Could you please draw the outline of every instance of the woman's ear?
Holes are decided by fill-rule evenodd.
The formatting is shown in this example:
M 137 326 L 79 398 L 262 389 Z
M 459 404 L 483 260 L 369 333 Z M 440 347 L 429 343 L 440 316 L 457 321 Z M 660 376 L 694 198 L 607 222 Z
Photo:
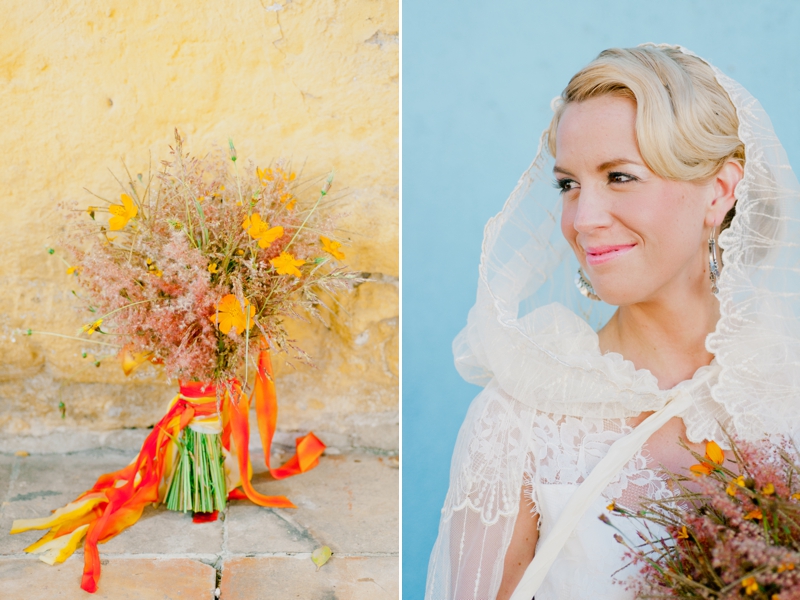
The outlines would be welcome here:
M 743 167 L 739 162 L 731 159 L 727 161 L 713 178 L 711 182 L 712 196 L 707 207 L 705 225 L 709 227 L 715 227 L 720 225 L 729 211 L 734 205 L 736 199 L 734 193 L 736 186 L 743 177 Z

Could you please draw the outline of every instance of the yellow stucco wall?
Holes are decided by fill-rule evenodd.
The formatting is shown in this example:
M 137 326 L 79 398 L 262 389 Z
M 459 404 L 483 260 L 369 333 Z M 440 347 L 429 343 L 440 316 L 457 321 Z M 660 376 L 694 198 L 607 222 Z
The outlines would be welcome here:
M 62 199 L 92 203 L 84 187 L 111 197 L 118 188 L 108 169 L 120 174 L 123 162 L 136 174 L 167 155 L 175 126 L 184 134 L 189 151 L 204 152 L 233 138 L 240 156 L 264 163 L 283 156 L 305 165 L 305 173 L 324 174 L 335 168 L 335 187 L 347 216 L 339 226 L 349 234 L 348 265 L 370 275 L 370 280 L 342 298 L 343 310 L 329 329 L 320 325 L 292 325 L 293 332 L 316 361 L 316 369 L 293 368 L 278 361 L 279 427 L 287 429 L 319 428 L 346 434 L 355 424 L 396 422 L 398 374 L 398 8 L 396 0 L 259 0 L 84 2 L 30 0 L 3 5 L 4 35 L 0 37 L 0 155 L 0 258 L 0 435 L 40 434 L 60 428 L 100 430 L 153 425 L 175 388 L 152 370 L 125 380 L 117 364 L 109 360 L 96 367 L 79 355 L 93 347 L 56 338 L 19 336 L 20 327 L 74 334 L 81 324 L 69 295 L 74 284 L 60 261 L 44 252 L 62 226 L 55 204 Z M 66 419 L 57 411 L 60 399 L 66 404 Z

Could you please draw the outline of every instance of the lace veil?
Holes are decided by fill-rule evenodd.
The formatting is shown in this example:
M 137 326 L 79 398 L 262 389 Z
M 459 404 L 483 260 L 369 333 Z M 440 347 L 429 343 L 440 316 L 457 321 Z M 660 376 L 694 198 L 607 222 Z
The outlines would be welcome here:
M 655 377 L 616 354 L 599 354 L 594 329 L 610 316 L 614 308 L 582 297 L 572 281 L 579 265 L 560 231 L 560 197 L 552 182 L 553 159 L 545 148 L 546 130 L 540 140 L 538 153 L 501 210 L 485 227 L 476 303 L 469 313 L 468 324 L 453 343 L 457 369 L 467 381 L 485 386 L 493 378 L 507 395 L 540 411 L 577 417 L 624 418 L 660 408 L 669 398 L 669 390 L 659 390 Z M 719 373 L 683 415 L 690 441 L 721 440 L 720 423 L 737 436 L 751 439 L 770 434 L 792 434 L 800 419 L 800 187 L 766 112 L 749 92 L 714 66 L 710 65 L 735 107 L 740 121 L 739 136 L 745 146 L 746 160 L 743 180 L 736 186 L 736 213 L 730 227 L 719 236 L 723 266 L 718 284 L 721 315 L 715 331 L 706 340 L 707 349 L 716 357 L 710 368 Z M 695 56 L 680 46 L 659 45 L 673 48 Z

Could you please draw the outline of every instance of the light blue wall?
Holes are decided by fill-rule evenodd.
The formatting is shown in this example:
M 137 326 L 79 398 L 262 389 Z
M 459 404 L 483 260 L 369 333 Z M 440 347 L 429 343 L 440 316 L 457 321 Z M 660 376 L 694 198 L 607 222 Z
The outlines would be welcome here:
M 482 230 L 487 219 L 497 212 L 535 152 L 540 133 L 549 120 L 549 101 L 564 88 L 570 76 L 608 46 L 632 46 L 646 41 L 678 43 L 707 58 L 750 90 L 766 107 L 796 169 L 800 169 L 800 1 L 678 0 L 656 2 L 639 0 L 521 1 L 403 0 L 403 599 L 412 600 L 423 597 L 428 557 L 434 541 L 449 474 L 449 463 L 457 431 L 477 388 L 462 381 L 453 368 L 450 343 L 464 323 L 475 294 Z

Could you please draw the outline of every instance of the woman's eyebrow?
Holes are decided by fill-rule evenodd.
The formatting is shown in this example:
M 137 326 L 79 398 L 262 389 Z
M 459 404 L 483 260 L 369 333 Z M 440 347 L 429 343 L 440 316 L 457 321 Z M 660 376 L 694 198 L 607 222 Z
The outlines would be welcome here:
M 597 172 L 602 172 L 610 168 L 623 164 L 631 164 L 643 167 L 644 165 L 634 160 L 623 158 L 616 158 L 605 162 L 604 162 L 596 167 Z M 553 169 L 553 173 L 557 172 L 565 174 L 565 175 L 574 176 L 574 174 L 567 170 L 557 165 L 555 165 Z
M 616 158 L 598 165 L 597 169 L 598 173 L 614 167 L 623 164 L 631 164 L 639 166 L 645 166 L 640 163 L 636 161 L 624 158 Z
M 565 169 L 562 168 L 557 165 L 556 164 L 553 168 L 553 173 L 557 172 L 565 174 L 565 175 L 574 176 L 574 174 Z

